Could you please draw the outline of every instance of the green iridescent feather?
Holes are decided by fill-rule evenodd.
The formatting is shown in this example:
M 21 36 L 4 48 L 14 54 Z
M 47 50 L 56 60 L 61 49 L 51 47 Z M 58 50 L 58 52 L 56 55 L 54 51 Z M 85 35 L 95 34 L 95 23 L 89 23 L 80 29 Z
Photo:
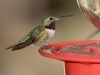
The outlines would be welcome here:
M 24 37 L 19 41 L 17 42 L 21 43 L 26 41 L 26 40 L 30 38 L 30 35 L 34 35 L 38 38 L 42 31 L 43 31 L 43 27 L 44 26 L 40 25 L 38 26 L 30 32 Z
M 42 34 L 44 34 L 44 29 L 42 25 L 40 25 L 38 26 L 30 32 L 24 37 L 16 43 L 6 48 L 7 49 L 13 48 L 13 47 L 17 45 L 25 42 L 30 39 L 30 36 L 33 35 L 37 38 L 34 40 L 39 40 L 37 39 L 41 38 Z

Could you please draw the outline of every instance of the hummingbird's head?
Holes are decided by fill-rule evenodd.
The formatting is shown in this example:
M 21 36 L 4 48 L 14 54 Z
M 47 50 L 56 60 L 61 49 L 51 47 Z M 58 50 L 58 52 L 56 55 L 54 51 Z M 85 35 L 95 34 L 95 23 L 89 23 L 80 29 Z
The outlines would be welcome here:
M 45 27 L 43 28 L 51 29 L 55 30 L 55 25 L 56 21 L 60 20 L 61 18 L 75 16 L 73 15 L 68 15 L 64 16 L 56 17 L 50 16 L 46 16 L 42 21 L 42 25 Z
M 56 20 L 57 22 L 60 18 L 59 17 L 47 16 L 42 20 L 42 26 L 43 24 L 44 28 L 51 29 L 55 30 L 55 26 Z
M 61 18 L 50 16 L 46 16 L 42 21 L 42 25 L 44 26 L 48 26 L 49 25 L 53 22 L 55 22 Z

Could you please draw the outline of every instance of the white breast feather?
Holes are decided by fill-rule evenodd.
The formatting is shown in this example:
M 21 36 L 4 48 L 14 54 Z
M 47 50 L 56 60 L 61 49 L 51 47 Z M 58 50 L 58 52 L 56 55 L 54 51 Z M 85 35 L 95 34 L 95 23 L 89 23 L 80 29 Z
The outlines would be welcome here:
M 52 38 L 54 36 L 55 32 L 55 30 L 46 29 L 47 32 L 50 38 Z

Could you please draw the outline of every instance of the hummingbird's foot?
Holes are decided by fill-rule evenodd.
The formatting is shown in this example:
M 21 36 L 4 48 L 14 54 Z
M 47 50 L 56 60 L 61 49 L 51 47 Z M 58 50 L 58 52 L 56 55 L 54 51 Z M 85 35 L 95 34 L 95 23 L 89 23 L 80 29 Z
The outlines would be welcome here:
M 49 46 L 49 50 L 54 50 L 54 46 L 53 48 L 50 44 L 46 45 Z
M 48 43 L 49 49 L 50 49 L 54 48 L 49 44 Z
M 45 43 L 48 48 L 48 49 L 52 50 L 53 47 L 49 44 L 46 42 Z
M 53 47 L 51 47 L 50 50 L 55 50 L 55 48 Z
M 47 50 L 46 46 L 44 45 L 41 46 L 45 49 L 43 50 Z
M 44 51 L 49 50 L 54 50 L 55 48 L 50 45 L 51 44 L 45 43 L 47 45 L 41 45 L 43 44 L 39 45 L 40 48 L 46 50 Z
M 44 48 L 44 50 L 47 50 L 46 46 L 41 44 L 42 45 L 39 45 L 40 48 Z

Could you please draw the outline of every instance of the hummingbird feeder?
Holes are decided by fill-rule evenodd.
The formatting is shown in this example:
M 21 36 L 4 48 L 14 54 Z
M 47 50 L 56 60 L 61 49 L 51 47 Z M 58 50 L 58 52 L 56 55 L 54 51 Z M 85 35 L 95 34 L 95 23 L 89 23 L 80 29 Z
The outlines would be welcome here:
M 65 66 L 64 69 L 65 67 L 65 74 L 68 75 L 100 75 L 100 40 L 88 40 L 84 41 L 78 41 L 68 42 L 64 42 L 60 43 L 52 44 L 53 49 L 48 51 L 49 50 L 44 50 L 43 48 L 39 49 L 39 51 L 40 55 L 50 58 L 51 58 L 63 61 Z M 87 18 L 91 23 L 99 29 L 100 29 L 100 1 L 98 0 L 77 0 L 78 5 L 82 12 Z
M 48 52 L 42 48 L 39 51 L 39 52 L 41 55 L 46 57 L 55 59 L 63 61 L 65 65 L 65 74 L 68 75 L 100 75 L 100 40 L 90 40 L 86 41 L 82 41 L 66 42 L 54 44 L 52 44 L 53 49 L 48 51 L 51 51 L 49 52 Z

